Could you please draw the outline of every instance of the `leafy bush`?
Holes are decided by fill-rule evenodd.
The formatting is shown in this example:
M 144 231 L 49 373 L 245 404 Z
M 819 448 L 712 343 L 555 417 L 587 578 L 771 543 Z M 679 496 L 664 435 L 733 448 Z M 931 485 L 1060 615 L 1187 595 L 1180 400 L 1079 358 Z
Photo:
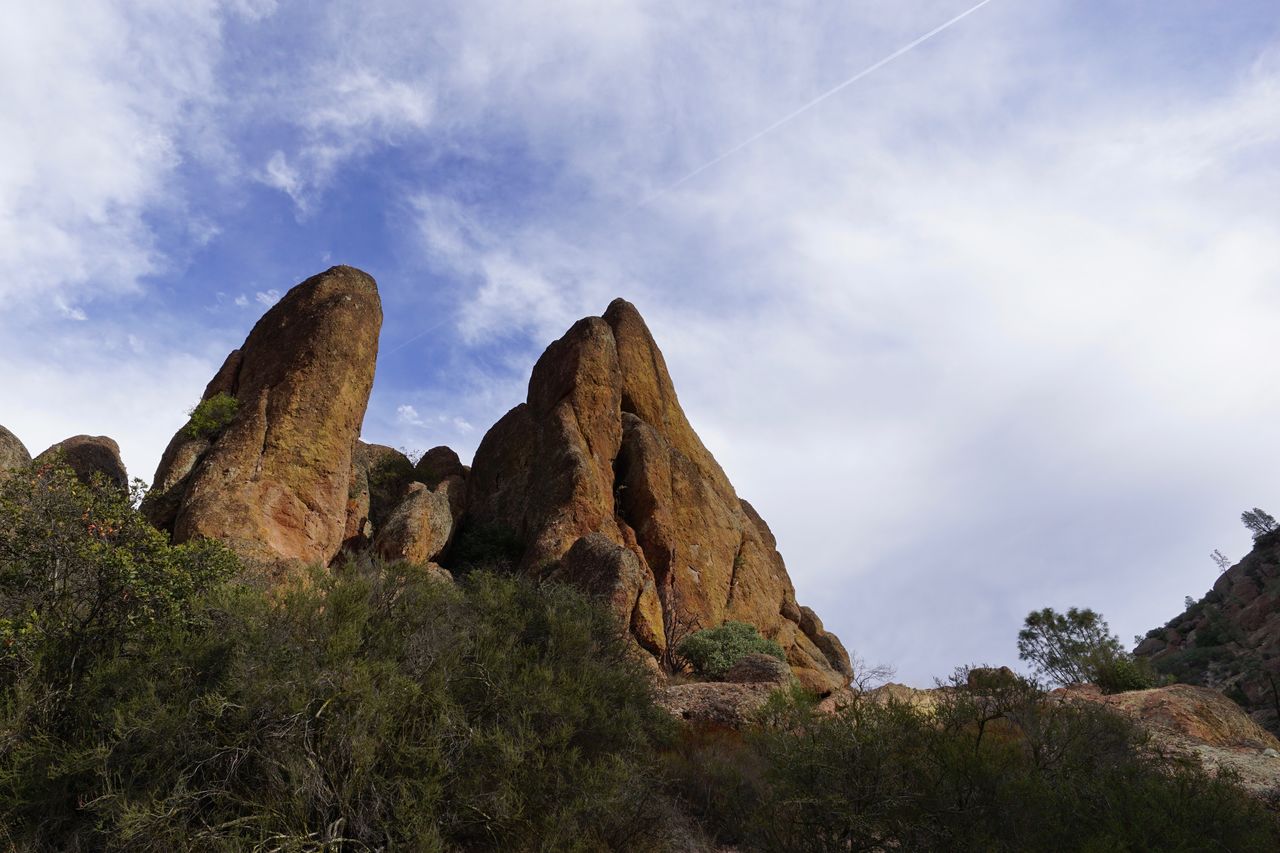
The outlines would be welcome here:
M 220 392 L 198 403 L 189 413 L 189 421 L 185 428 L 188 437 L 214 439 L 232 422 L 239 408 L 239 401 L 234 397 L 224 392 Z
M 698 675 L 714 680 L 722 679 L 731 667 L 749 653 L 762 653 L 785 661 L 785 653 L 776 641 L 762 637 L 754 626 L 748 623 L 729 621 L 718 627 L 701 630 L 689 636 L 678 645 L 678 654 L 691 665 Z
M 980 851 L 1277 850 L 1280 834 L 1274 815 L 1231 783 L 1229 777 L 1212 777 L 1193 762 L 1152 754 L 1136 725 L 1099 705 L 1052 703 L 1031 683 L 1019 678 L 992 689 L 969 691 L 962 671 L 929 711 L 907 704 L 858 696 L 834 714 L 816 712 L 812 699 L 797 692 L 777 694 L 745 735 L 719 730 L 689 730 L 668 757 L 674 790 L 722 843 L 749 850 L 788 853 L 861 850 Z
M 1093 681 L 1103 692 L 1108 694 L 1136 690 L 1150 689 L 1160 685 L 1163 681 L 1154 670 L 1149 660 L 1145 658 L 1138 658 L 1125 654 L 1099 660 L 1094 666 Z
M 135 652 L 173 621 L 187 617 L 193 596 L 235 573 L 238 564 L 227 550 L 208 540 L 174 547 L 133 509 L 133 499 L 99 478 L 83 484 L 68 466 L 42 463 L 0 480 L 0 687 L 51 696 L 72 689 L 100 659 Z
M 571 589 L 482 573 L 471 574 L 460 587 L 417 576 L 397 578 L 376 564 L 314 574 L 267 595 L 246 585 L 226 585 L 202 598 L 195 623 L 175 624 L 146 651 L 103 661 L 91 672 L 82 695 L 88 714 L 82 727 L 59 738 L 26 722 L 21 697 L 10 696 L 2 722 L 7 749 L 0 753 L 0 822 L 21 849 L 216 850 L 644 850 L 659 846 L 672 821 L 656 770 L 655 746 L 667 741 L 672 723 L 651 701 L 649 682 L 621 639 L 611 616 Z

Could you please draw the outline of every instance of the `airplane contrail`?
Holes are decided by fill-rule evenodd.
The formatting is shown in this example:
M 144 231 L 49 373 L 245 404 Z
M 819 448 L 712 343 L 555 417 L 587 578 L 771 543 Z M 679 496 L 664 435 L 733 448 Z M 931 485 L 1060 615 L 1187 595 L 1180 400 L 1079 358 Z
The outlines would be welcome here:
M 975 5 L 898 49 L 844 81 L 824 92 L 805 104 L 693 170 L 676 181 L 644 198 L 636 207 L 643 207 L 752 144 L 806 112 L 956 24 L 993 0 L 982 0 Z

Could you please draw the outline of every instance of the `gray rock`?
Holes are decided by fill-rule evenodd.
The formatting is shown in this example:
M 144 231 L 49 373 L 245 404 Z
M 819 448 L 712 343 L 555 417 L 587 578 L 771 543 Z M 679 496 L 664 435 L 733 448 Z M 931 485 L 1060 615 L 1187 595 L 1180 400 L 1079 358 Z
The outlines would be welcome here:
M 750 653 L 739 660 L 729 669 L 725 676 L 725 681 L 732 683 L 764 683 L 785 684 L 790 680 L 791 674 L 789 666 L 783 661 L 763 653 Z
M 0 471 L 22 467 L 30 463 L 32 459 L 25 446 L 14 434 L 4 427 L 0 425 Z
M 49 462 L 60 456 L 82 482 L 89 483 L 95 474 L 101 474 L 108 483 L 122 490 L 128 490 L 129 477 L 121 459 L 119 445 L 112 439 L 105 436 L 78 435 L 53 445 L 35 458 L 37 463 Z

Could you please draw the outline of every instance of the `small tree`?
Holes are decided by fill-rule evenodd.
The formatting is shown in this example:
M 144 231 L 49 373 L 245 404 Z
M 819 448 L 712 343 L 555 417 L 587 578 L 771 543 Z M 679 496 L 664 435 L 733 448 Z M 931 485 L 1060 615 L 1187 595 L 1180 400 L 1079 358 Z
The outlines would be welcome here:
M 1225 572 L 1231 565 L 1232 561 L 1218 549 L 1215 549 L 1211 554 L 1211 558 L 1218 567 L 1221 572 Z
M 1109 627 L 1101 615 L 1090 609 L 1071 608 L 1064 614 L 1059 614 L 1050 607 L 1029 614 L 1018 636 L 1019 657 L 1034 665 L 1039 676 L 1053 683 L 1064 684 L 1092 681 L 1109 693 L 1152 686 L 1155 680 L 1142 666 L 1123 650 L 1118 637 L 1110 633 Z
M 1251 532 L 1255 540 L 1277 529 L 1278 525 L 1274 517 L 1262 509 L 1256 507 L 1251 510 L 1246 511 L 1241 514 L 1241 521 Z

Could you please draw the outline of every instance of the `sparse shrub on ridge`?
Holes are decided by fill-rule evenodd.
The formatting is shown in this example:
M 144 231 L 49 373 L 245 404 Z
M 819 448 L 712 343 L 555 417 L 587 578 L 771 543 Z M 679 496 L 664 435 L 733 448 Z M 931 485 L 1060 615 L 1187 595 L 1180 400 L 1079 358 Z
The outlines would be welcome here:
M 1191 761 L 1151 753 L 1141 728 L 1101 705 L 1046 702 L 1042 690 L 1022 677 L 970 691 L 964 669 L 953 678 L 933 709 L 857 694 L 834 714 L 817 711 L 813 698 L 798 690 L 776 694 L 745 733 L 714 729 L 688 729 L 668 758 L 673 789 L 721 844 L 763 853 L 814 853 L 885 850 L 1032 853 L 1065 851 L 1278 850 L 1280 835 L 1275 816 L 1233 784 L 1226 774 L 1214 777 Z
M 690 664 L 697 675 L 718 681 L 741 659 L 751 653 L 761 653 L 785 661 L 785 652 L 776 641 L 762 637 L 754 626 L 748 623 L 731 621 L 717 627 L 698 631 L 679 643 L 678 655 Z
M 222 391 L 209 398 L 203 400 L 190 410 L 188 423 L 185 428 L 186 434 L 192 438 L 214 439 L 232 422 L 239 408 L 239 401 L 234 397 Z

